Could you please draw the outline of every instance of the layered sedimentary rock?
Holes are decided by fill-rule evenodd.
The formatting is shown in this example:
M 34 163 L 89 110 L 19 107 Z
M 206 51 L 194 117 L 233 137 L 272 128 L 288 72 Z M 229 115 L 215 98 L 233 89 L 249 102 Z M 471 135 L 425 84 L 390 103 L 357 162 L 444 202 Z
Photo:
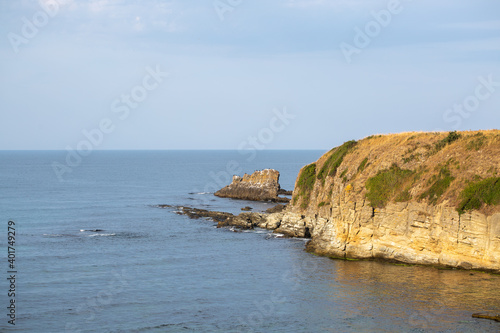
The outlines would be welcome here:
M 472 269 L 500 271 L 500 207 L 497 201 L 480 205 L 473 209 L 459 210 L 460 207 L 471 207 L 463 196 L 464 188 L 475 182 L 480 185 L 487 182 L 490 198 L 498 198 L 500 157 L 500 130 L 456 134 L 458 139 L 449 140 L 447 134 L 425 133 L 410 133 L 373 137 L 336 148 L 329 152 L 314 164 L 304 167 L 298 177 L 291 205 L 285 214 L 277 215 L 271 218 L 279 219 L 277 232 L 299 237 L 310 236 L 311 240 L 307 246 L 308 250 L 317 254 L 340 258 L 379 258 L 409 263 L 439 265 Z M 469 201 L 480 200 L 480 194 L 473 194 Z M 370 183 L 379 186 L 371 188 Z
M 238 176 L 234 176 L 231 184 L 216 192 L 215 195 L 219 197 L 248 200 L 257 201 L 266 201 L 268 200 L 273 201 L 286 202 L 288 199 L 277 196 L 283 192 L 280 187 L 279 180 L 280 173 L 276 170 L 270 169 L 266 169 L 261 171 L 256 171 L 250 175 L 246 174 L 242 177 Z
M 377 258 L 415 264 L 424 264 L 471 269 L 500 271 L 500 213 L 489 216 L 475 212 L 459 215 L 454 208 L 443 206 L 434 207 L 425 204 L 411 203 L 394 203 L 381 210 L 375 210 L 364 202 L 342 202 L 332 210 L 332 215 L 319 215 L 308 216 L 292 212 L 269 214 L 266 226 L 277 226 L 275 231 L 291 237 L 311 237 L 306 250 L 317 254 L 336 258 L 373 259 Z

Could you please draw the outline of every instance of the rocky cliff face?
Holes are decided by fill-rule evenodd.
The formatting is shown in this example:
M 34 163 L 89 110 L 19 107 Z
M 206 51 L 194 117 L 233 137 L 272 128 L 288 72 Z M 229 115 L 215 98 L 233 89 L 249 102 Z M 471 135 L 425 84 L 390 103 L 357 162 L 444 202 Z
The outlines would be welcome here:
M 440 265 L 473 269 L 500 271 L 500 179 L 498 174 L 500 166 L 500 130 L 491 131 L 452 133 L 408 133 L 370 137 L 357 142 L 351 141 L 330 151 L 316 162 L 302 169 L 297 179 L 292 201 L 286 213 L 271 214 L 267 220 L 279 232 L 292 236 L 312 237 L 307 246 L 309 251 L 322 255 L 341 258 L 380 258 L 409 263 Z
M 215 195 L 220 197 L 259 201 L 264 201 L 268 200 L 275 201 L 284 201 L 283 198 L 277 197 L 280 192 L 279 178 L 280 174 L 277 170 L 270 169 L 266 169 L 261 171 L 256 171 L 250 175 L 246 174 L 242 177 L 234 176 L 231 184 L 216 192 Z

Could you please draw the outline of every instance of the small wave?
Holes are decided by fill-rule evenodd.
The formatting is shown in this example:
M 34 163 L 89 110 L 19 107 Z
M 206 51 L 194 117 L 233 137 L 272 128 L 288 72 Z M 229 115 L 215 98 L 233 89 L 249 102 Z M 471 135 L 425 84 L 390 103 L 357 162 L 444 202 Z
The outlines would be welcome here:
M 229 231 L 234 232 L 242 232 L 242 230 L 233 226 L 232 226 L 228 228 Z
M 100 229 L 80 229 L 80 232 L 102 232 L 106 230 Z
M 266 239 L 270 239 L 272 238 L 274 239 L 279 238 L 285 238 L 285 235 L 280 233 L 271 233 L 267 235 L 266 234 Z
M 115 233 L 112 233 L 108 234 L 92 234 L 87 236 L 90 237 L 94 237 L 98 236 L 103 237 L 116 236 L 116 234 Z
M 188 194 L 192 195 L 203 195 L 212 194 L 215 192 L 192 192 Z

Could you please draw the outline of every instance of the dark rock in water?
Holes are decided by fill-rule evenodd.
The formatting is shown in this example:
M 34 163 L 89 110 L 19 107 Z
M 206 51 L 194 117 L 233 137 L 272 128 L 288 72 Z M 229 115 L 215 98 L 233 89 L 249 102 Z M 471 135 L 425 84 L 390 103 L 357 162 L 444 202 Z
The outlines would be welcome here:
M 173 206 L 165 204 L 160 204 L 162 205 L 156 205 L 155 207 L 164 209 L 165 208 L 172 208 Z
M 500 322 L 500 313 L 491 313 L 487 312 L 489 313 L 478 313 L 472 314 L 473 319 L 474 318 L 477 318 L 493 320 L 499 322 Z
M 242 177 L 234 176 L 231 184 L 216 192 L 215 195 L 219 197 L 248 200 L 257 201 L 289 202 L 289 198 L 278 197 L 280 189 L 279 180 L 280 173 L 276 170 L 270 169 L 266 169 L 261 171 L 256 171 L 251 175 L 246 174 Z
M 250 211 L 254 208 L 247 206 L 240 209 L 243 211 Z
M 278 195 L 289 195 L 289 196 L 293 195 L 293 191 L 288 191 L 284 189 L 280 189 L 278 192 Z
M 283 211 L 283 210 L 288 206 L 279 204 L 275 206 L 267 209 L 266 212 L 266 213 L 270 214 L 275 213 L 279 213 Z
M 243 229 L 253 229 L 254 227 L 258 227 L 261 223 L 266 221 L 266 217 L 264 215 L 257 213 L 242 213 L 232 219 L 217 223 L 219 227 L 234 226 Z
M 210 218 L 216 222 L 225 222 L 226 220 L 234 218 L 234 215 L 226 212 L 210 211 L 202 209 L 180 206 L 178 211 L 177 214 L 182 215 L 186 215 L 193 219 L 197 219 L 205 217 Z
M 252 229 L 256 227 L 265 227 L 267 214 L 254 213 L 250 212 L 240 214 L 236 216 L 230 213 L 224 212 L 212 211 L 183 206 L 179 206 L 176 213 L 180 215 L 185 215 L 193 219 L 208 218 L 217 223 L 217 227 L 236 227 L 242 229 Z

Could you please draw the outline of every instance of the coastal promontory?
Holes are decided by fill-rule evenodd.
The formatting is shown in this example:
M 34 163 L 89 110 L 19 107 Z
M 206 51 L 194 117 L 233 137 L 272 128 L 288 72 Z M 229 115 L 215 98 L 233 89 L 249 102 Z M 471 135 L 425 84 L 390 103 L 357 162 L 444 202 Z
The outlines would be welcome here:
M 307 246 L 308 251 L 321 255 L 339 258 L 366 259 L 380 258 L 408 263 L 488 270 L 500 272 L 500 130 L 436 133 L 409 133 L 371 136 L 358 141 L 350 141 L 329 151 L 317 161 L 302 168 L 297 178 L 292 200 L 286 213 L 281 215 L 279 231 L 294 235 L 310 234 L 311 239 Z
M 328 151 L 317 161 L 303 167 L 297 177 L 292 199 L 286 207 L 280 205 L 264 213 L 242 213 L 238 215 L 180 207 L 178 212 L 193 217 L 208 217 L 217 222 L 219 227 L 230 226 L 247 229 L 257 227 L 269 229 L 287 237 L 310 238 L 305 249 L 315 254 L 342 259 L 380 259 L 405 263 L 500 272 L 500 130 L 458 132 L 418 132 L 371 136 L 358 141 L 349 141 Z M 255 200 L 276 200 L 279 192 L 279 173 L 274 170 L 265 170 L 241 177 L 235 176 L 232 184 L 217 192 L 217 196 Z

